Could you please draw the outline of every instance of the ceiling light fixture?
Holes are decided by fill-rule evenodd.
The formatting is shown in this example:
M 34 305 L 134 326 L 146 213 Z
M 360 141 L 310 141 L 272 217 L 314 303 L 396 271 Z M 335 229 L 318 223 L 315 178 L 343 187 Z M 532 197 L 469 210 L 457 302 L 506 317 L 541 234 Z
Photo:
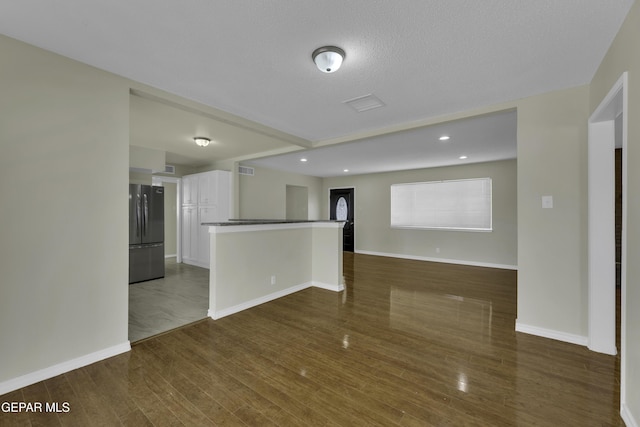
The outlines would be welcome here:
M 301 158 L 300 161 L 303 162 L 307 162 L 307 158 Z
M 312 53 L 312 58 L 319 70 L 325 73 L 333 73 L 339 69 L 346 55 L 344 51 L 341 48 L 333 46 L 325 46 L 317 49 Z
M 201 147 L 205 147 L 209 145 L 211 141 L 209 138 L 203 137 L 195 137 L 193 138 L 196 144 Z
M 442 141 L 446 141 L 450 139 L 450 137 L 446 135 L 444 135 L 440 137 L 439 140 Z
M 461 160 L 463 160 L 469 158 L 465 155 L 463 155 L 458 158 Z

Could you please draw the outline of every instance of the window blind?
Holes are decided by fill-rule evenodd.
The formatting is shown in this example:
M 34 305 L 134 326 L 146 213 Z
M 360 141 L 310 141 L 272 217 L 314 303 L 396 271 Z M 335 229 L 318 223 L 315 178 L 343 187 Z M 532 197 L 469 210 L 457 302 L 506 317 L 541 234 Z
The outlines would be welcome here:
M 395 184 L 391 185 L 391 227 L 406 228 L 447 229 L 454 230 L 485 231 L 492 231 L 492 183 L 491 178 L 470 179 L 428 182 Z

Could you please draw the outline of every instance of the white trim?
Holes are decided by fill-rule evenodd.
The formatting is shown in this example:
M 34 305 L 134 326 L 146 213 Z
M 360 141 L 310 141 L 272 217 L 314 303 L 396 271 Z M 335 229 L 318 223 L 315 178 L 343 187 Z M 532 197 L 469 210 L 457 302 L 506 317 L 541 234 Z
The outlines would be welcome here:
M 344 284 L 336 284 L 338 285 L 332 284 L 328 284 L 320 282 L 314 282 L 316 281 L 312 282 L 312 286 L 318 288 L 332 291 L 336 292 L 340 292 L 344 290 Z
M 342 284 L 335 285 L 318 282 L 308 282 L 302 284 L 293 286 L 243 303 L 217 311 L 209 309 L 208 312 L 208 317 L 216 320 L 254 307 L 283 297 L 311 287 L 315 287 L 336 292 L 344 291 L 344 285 Z
M 168 254 L 170 255 L 165 255 L 164 257 L 165 259 L 177 257 L 177 254 Z
M 588 337 L 579 335 L 571 334 L 560 331 L 554 330 L 523 324 L 516 320 L 515 331 L 528 334 L 565 342 L 582 346 L 587 346 L 588 342 Z
M 380 252 L 373 251 L 357 250 L 356 253 L 378 256 L 382 256 L 396 258 L 443 263 L 473 266 L 493 268 L 501 269 L 514 270 L 518 269 L 517 265 L 512 265 L 492 263 L 474 261 L 428 257 L 411 255 Z
M 493 232 L 493 228 L 486 229 L 466 228 L 442 227 L 433 227 L 415 226 L 401 225 L 403 226 L 395 225 L 390 225 L 390 229 L 403 229 L 416 230 L 439 231 L 467 232 L 489 233 Z
M 324 228 L 340 228 L 344 226 L 344 222 L 321 221 L 323 222 L 307 222 L 285 223 L 248 224 L 244 226 L 242 223 L 230 225 L 218 226 L 213 225 L 209 227 L 209 233 L 223 234 L 232 233 L 262 231 L 269 231 L 285 229 Z
M 622 402 L 621 405 L 621 410 L 620 415 L 624 422 L 627 427 L 640 427 L 640 425 L 634 418 L 629 408 L 626 404 L 626 402 Z
M 182 206 L 181 202 L 182 196 L 182 178 L 174 177 L 169 177 L 158 175 L 154 175 L 152 178 L 152 182 L 168 182 L 176 184 L 176 249 L 177 253 L 174 255 L 177 263 L 182 263 L 181 237 L 182 229 Z
M 312 224 L 312 228 L 343 228 L 346 222 L 342 221 L 338 221 L 334 222 L 330 221 L 322 221 L 320 222 L 314 222 L 310 224 Z
M 600 131 L 603 122 L 615 122 L 616 117 L 622 113 L 622 218 L 621 269 L 621 292 L 620 385 L 620 413 L 627 425 L 638 425 L 627 405 L 627 332 L 626 312 L 627 303 L 627 261 L 628 185 L 628 125 L 629 121 L 628 106 L 628 72 L 624 71 L 590 117 L 588 123 L 588 144 L 597 143 L 608 143 L 606 138 L 615 138 L 615 135 L 609 135 L 604 138 L 597 138 L 596 130 Z M 589 348 L 595 351 L 599 351 L 615 346 L 615 304 L 612 311 L 609 302 L 614 289 L 608 291 L 601 289 L 609 283 L 595 283 L 589 280 L 588 287 L 588 315 Z M 597 271 L 597 267 L 592 265 L 591 251 L 592 247 L 591 224 L 589 224 L 588 247 L 589 252 L 588 265 L 590 280 L 592 270 Z M 604 336 L 600 330 L 602 323 L 610 324 L 613 316 L 614 327 L 612 332 L 609 326 L 609 336 Z M 600 167 L 605 167 L 588 157 L 589 167 L 592 163 Z M 589 204 L 588 216 L 595 215 Z M 593 194 L 590 187 L 587 192 L 590 199 Z M 606 295 L 604 302 L 599 299 L 602 295 Z
M 0 395 L 13 391 L 59 375 L 86 366 L 131 350 L 130 341 L 95 352 L 43 369 L 0 383 Z
M 202 262 L 194 259 L 182 258 L 182 263 L 198 267 L 204 268 L 208 270 L 210 269 L 210 267 L 206 262 Z
M 615 340 L 616 316 L 615 287 L 616 255 L 614 227 L 615 221 L 615 163 L 614 159 L 615 149 L 615 129 L 614 120 L 589 122 L 588 153 L 588 313 L 588 322 L 589 350 L 616 355 Z
M 298 285 L 270 294 L 221 310 L 212 310 L 211 307 L 208 311 L 208 316 L 215 320 L 234 314 L 239 312 L 277 299 L 308 288 L 314 285 L 310 282 Z

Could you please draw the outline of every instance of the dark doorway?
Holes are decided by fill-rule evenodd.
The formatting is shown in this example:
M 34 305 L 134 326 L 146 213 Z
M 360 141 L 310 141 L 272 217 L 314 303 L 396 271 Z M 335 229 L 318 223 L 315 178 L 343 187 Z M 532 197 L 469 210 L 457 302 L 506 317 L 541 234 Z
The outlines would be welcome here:
M 354 224 L 354 212 L 355 208 L 354 201 L 354 188 L 346 188 L 342 189 L 330 189 L 330 220 L 344 220 L 345 224 L 343 230 L 343 250 L 345 251 L 354 252 L 354 234 L 355 229 Z

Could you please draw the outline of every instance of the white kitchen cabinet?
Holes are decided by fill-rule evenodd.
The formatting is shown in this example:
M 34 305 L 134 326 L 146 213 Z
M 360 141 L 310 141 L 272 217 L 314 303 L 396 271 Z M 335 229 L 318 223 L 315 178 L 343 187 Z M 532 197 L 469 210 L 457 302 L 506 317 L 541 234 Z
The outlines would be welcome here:
M 209 265 L 210 245 L 210 238 L 208 228 L 210 227 L 201 225 L 204 222 L 212 222 L 225 221 L 229 218 L 221 219 L 217 212 L 217 206 L 198 206 L 198 215 L 199 219 L 198 222 L 199 226 L 198 235 L 198 259 L 199 263 Z
M 198 186 L 199 190 L 198 195 L 198 204 L 202 205 L 215 204 L 217 201 L 217 185 L 218 171 L 214 171 L 212 172 L 198 175 Z
M 182 205 L 195 205 L 198 203 L 199 187 L 199 180 L 198 175 L 187 175 L 182 178 Z
M 210 240 L 208 226 L 202 226 L 202 222 L 221 222 L 229 220 L 231 204 L 230 200 L 231 194 L 231 173 L 226 171 L 213 171 L 184 176 L 183 181 L 182 258 L 185 263 L 202 267 L 209 268 Z
M 191 264 L 197 260 L 196 258 L 198 253 L 198 235 L 199 231 L 198 210 L 196 206 L 182 206 L 182 234 L 181 232 L 182 239 L 182 256 L 183 262 Z

